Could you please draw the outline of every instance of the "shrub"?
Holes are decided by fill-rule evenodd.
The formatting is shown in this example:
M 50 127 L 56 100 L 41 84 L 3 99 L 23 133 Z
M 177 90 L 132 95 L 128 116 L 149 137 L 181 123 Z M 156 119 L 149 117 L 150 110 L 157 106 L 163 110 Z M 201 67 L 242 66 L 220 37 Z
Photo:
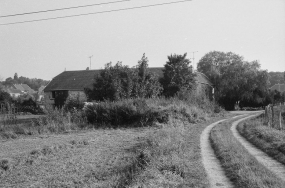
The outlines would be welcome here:
M 84 107 L 84 103 L 79 99 L 79 95 L 75 96 L 77 97 L 71 97 L 69 96 L 66 100 L 65 105 L 63 107 L 64 111 L 67 112 L 71 112 L 75 110 L 80 110 Z
M 120 125 L 128 125 L 136 123 L 141 123 L 134 126 L 142 126 L 149 125 L 159 119 L 159 121 L 164 121 L 165 117 L 162 112 L 155 110 L 154 108 L 150 108 L 147 104 L 146 99 L 125 99 L 125 100 L 114 102 L 107 101 L 98 103 L 98 104 L 92 106 L 88 106 L 85 111 L 88 122 L 92 124 L 101 125 L 119 126 Z

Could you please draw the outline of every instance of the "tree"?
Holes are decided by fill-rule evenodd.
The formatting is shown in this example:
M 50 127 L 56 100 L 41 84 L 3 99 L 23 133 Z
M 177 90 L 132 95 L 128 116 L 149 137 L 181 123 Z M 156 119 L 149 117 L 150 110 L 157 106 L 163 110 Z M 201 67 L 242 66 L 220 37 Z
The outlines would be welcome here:
M 185 90 L 192 90 L 195 86 L 195 75 L 193 72 L 192 66 L 190 64 L 190 60 L 186 58 L 187 54 L 186 52 L 184 55 L 178 55 L 176 54 L 168 56 L 168 60 L 165 65 L 164 68 L 163 73 L 163 77 L 161 80 L 162 86 L 163 84 L 163 90 L 164 88 L 163 94 L 168 97 L 174 96 L 178 91 Z
M 18 81 L 18 74 L 16 72 L 14 75 L 14 80 L 17 81 Z
M 284 73 L 280 72 L 269 72 L 270 77 L 269 78 L 270 83 L 270 87 L 276 84 L 284 84 L 285 82 L 285 80 Z
M 124 98 L 129 98 L 131 95 L 132 90 L 132 85 L 131 70 L 127 67 L 129 66 L 123 66 L 121 62 L 117 62 L 113 67 L 111 62 L 105 65 L 105 69 L 104 69 L 99 73 L 101 74 L 95 76 L 95 81 L 93 85 L 93 89 L 86 89 L 85 91 L 90 101 L 91 100 L 100 100 L 98 101 L 107 100 L 118 100 Z
M 138 97 L 143 98 L 147 97 L 149 98 L 158 96 L 161 93 L 162 89 L 162 88 L 158 80 L 158 77 L 154 74 L 148 71 L 148 58 L 147 58 L 144 53 L 143 56 L 136 67 L 134 71 L 134 76 L 133 74 L 134 80 L 134 84 L 133 88 L 132 97 Z
M 105 69 L 100 71 L 100 74 L 95 76 L 95 81 L 93 85 L 93 89 L 86 88 L 85 92 L 89 100 L 95 100 L 99 101 L 106 100 L 117 100 L 131 98 L 138 98 L 136 97 L 145 98 L 154 97 L 159 95 L 162 89 L 158 80 L 157 76 L 148 71 L 148 60 L 144 53 L 144 55 L 138 63 L 138 65 L 134 68 L 129 68 L 128 66 L 124 66 L 121 62 L 119 62 L 113 66 L 111 62 L 105 65 Z
M 0 102 L 11 102 L 12 100 L 12 98 L 9 93 L 6 92 L 2 90 L 0 90 Z
M 227 109 L 232 110 L 237 102 L 241 102 L 243 105 L 248 104 L 259 106 L 261 106 L 265 103 L 266 99 L 266 95 L 268 88 L 268 79 L 269 77 L 267 71 L 260 70 L 260 65 L 257 61 L 247 62 L 243 60 L 243 57 L 238 55 L 231 52 L 226 53 L 222 52 L 213 51 L 208 53 L 203 57 L 201 59 L 198 64 L 198 71 L 202 72 L 207 75 L 210 79 L 215 85 L 215 99 L 222 105 Z

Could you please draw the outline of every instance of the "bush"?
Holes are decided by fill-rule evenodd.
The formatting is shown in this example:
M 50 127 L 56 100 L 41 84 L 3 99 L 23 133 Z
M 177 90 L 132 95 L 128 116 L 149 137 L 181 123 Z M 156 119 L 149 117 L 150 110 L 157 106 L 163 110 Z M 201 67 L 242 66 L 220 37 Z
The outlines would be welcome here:
M 81 100 L 80 102 L 79 95 L 75 97 L 71 97 L 69 96 L 66 100 L 65 105 L 63 107 L 64 111 L 69 112 L 67 111 L 71 112 L 75 110 L 81 110 L 84 106 L 84 104 Z
M 100 125 L 111 125 L 113 126 L 126 125 L 134 123 L 140 123 L 144 125 L 150 124 L 155 121 L 158 113 L 149 107 L 144 99 L 128 99 L 120 101 L 114 102 L 107 101 L 103 102 L 87 107 L 85 111 L 88 122 L 93 124 Z

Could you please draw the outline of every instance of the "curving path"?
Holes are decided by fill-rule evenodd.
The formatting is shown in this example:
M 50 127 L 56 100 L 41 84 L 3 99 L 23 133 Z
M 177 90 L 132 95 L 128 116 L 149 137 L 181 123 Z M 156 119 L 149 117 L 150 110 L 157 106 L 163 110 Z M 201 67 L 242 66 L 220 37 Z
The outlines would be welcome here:
M 213 127 L 222 122 L 227 120 L 229 119 L 224 119 L 209 125 L 205 128 L 200 137 L 200 143 L 202 159 L 202 162 L 208 176 L 211 188 L 233 188 L 234 186 L 226 176 L 224 171 L 221 166 L 219 161 L 216 157 L 214 151 L 211 146 L 209 137 L 210 135 L 210 131 L 211 131 Z M 237 118 L 242 116 L 245 114 L 241 114 L 232 118 Z
M 253 115 L 240 119 L 237 121 L 233 122 L 231 129 L 232 132 L 236 139 L 241 143 L 243 147 L 247 149 L 247 151 L 257 159 L 259 163 L 260 163 L 268 169 L 274 173 L 280 178 L 284 180 L 285 180 L 285 169 L 284 165 L 275 160 L 259 149 L 257 148 L 249 142 L 243 137 L 239 134 L 236 128 L 237 126 L 240 122 L 258 115 L 260 113 Z

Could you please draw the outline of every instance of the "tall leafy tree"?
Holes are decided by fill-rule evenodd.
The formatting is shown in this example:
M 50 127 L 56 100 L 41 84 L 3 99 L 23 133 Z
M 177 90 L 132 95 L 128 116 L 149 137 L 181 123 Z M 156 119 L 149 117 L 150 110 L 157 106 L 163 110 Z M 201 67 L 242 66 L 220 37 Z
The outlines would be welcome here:
M 93 85 L 93 89 L 85 89 L 85 91 L 90 101 L 91 100 L 96 100 L 100 101 L 105 100 L 117 100 L 129 98 L 138 98 L 136 97 L 145 98 L 154 97 L 159 95 L 162 89 L 159 82 L 157 77 L 152 73 L 148 69 L 148 60 L 144 53 L 144 55 L 138 63 L 138 65 L 134 68 L 129 68 L 128 66 L 124 66 L 121 62 L 119 62 L 113 66 L 111 62 L 105 65 L 105 69 L 101 70 L 99 75 L 95 76 L 95 81 Z
M 14 75 L 14 80 L 17 81 L 18 81 L 18 74 L 16 72 Z
M 103 100 L 118 100 L 124 98 L 130 98 L 132 90 L 132 80 L 131 76 L 132 76 L 131 70 L 127 66 L 123 66 L 121 62 L 116 63 L 113 67 L 111 62 L 105 65 L 105 69 L 103 69 L 100 73 L 100 75 L 95 76 L 95 81 L 93 85 L 93 90 L 87 89 L 86 88 L 86 92 L 89 98 L 89 99 L 102 101 Z
M 195 86 L 195 74 L 193 73 L 193 69 L 191 65 L 190 66 L 191 61 L 190 60 L 186 58 L 187 54 L 186 52 L 185 54 L 181 55 L 176 54 L 168 56 L 168 60 L 166 63 L 164 67 L 163 73 L 163 77 L 161 80 L 162 86 L 163 84 L 163 90 L 164 88 L 163 94 L 168 97 L 174 96 L 178 91 L 183 90 L 192 90 Z
M 215 85 L 215 97 L 219 103 L 227 109 L 233 109 L 236 102 L 240 102 L 244 104 L 258 105 L 262 105 L 266 99 L 266 95 L 268 87 L 268 75 L 267 71 L 260 70 L 260 65 L 258 61 L 248 62 L 244 61 L 242 56 L 240 56 L 231 52 L 226 53 L 214 51 L 208 53 L 203 57 L 201 59 L 198 64 L 198 71 L 202 72 L 207 75 L 210 79 Z
M 161 93 L 162 89 L 162 88 L 158 80 L 158 76 L 148 70 L 148 58 L 147 58 L 144 53 L 143 56 L 134 70 L 134 76 L 133 74 L 134 80 L 133 97 L 139 97 L 143 98 L 148 97 L 148 98 L 157 96 Z

